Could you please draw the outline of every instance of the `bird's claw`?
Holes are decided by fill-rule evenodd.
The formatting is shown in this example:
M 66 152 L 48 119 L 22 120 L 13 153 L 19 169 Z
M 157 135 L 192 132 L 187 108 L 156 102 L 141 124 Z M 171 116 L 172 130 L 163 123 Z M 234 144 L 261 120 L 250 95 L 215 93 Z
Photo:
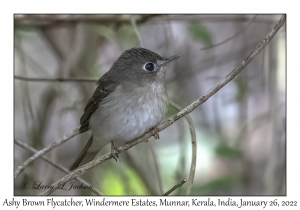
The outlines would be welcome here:
M 155 140 L 159 139 L 160 137 L 159 138 L 159 133 L 156 127 L 154 127 L 150 129 L 151 133 L 152 133 Z
M 119 152 L 117 148 L 115 146 L 112 140 L 111 143 L 111 153 L 113 158 L 117 161 L 119 159 L 118 152 Z

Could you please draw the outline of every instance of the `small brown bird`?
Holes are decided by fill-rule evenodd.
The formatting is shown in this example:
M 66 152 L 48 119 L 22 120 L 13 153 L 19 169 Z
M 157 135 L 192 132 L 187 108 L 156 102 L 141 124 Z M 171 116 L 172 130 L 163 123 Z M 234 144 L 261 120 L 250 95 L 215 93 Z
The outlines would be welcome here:
M 165 85 L 165 70 L 168 65 L 179 58 L 181 56 L 177 55 L 167 57 L 163 57 L 149 50 L 142 48 L 133 48 L 124 52 L 114 63 L 110 70 L 100 78 L 97 84 L 98 85 L 92 96 L 85 106 L 84 113 L 80 120 L 80 132 L 82 133 L 91 129 L 92 135 L 86 145 L 70 168 L 71 171 L 92 160 L 103 147 L 111 143 L 113 156 L 117 161 L 117 155 L 115 152 L 115 146 L 119 146 L 140 136 L 150 129 L 155 130 L 155 126 L 164 119 L 166 113 L 168 108 L 168 97 Z

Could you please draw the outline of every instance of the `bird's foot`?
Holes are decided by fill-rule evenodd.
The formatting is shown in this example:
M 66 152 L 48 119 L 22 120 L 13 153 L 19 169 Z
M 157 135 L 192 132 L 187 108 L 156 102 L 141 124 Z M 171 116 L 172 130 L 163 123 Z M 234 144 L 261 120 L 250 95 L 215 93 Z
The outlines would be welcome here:
M 119 156 L 118 155 L 119 151 L 115 146 L 113 141 L 111 141 L 111 153 L 113 158 L 117 161 L 119 158 Z
M 150 130 L 153 135 L 155 140 L 159 139 L 160 137 L 159 138 L 159 133 L 156 127 L 154 127 L 149 130 L 149 132 Z

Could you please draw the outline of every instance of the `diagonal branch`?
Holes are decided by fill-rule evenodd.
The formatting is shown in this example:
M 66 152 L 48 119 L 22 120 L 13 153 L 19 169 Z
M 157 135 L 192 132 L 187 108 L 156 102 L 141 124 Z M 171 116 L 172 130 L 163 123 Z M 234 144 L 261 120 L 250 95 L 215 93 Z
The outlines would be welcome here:
M 237 36 L 248 28 L 254 21 L 258 15 L 255 15 L 249 22 L 248 24 L 239 31 L 233 35 L 226 39 L 216 44 L 211 45 L 206 47 L 201 48 L 201 50 L 204 50 L 219 46 L 224 44 Z
M 25 161 L 22 165 L 18 166 L 15 172 L 14 177 L 15 178 L 31 163 L 37 159 L 38 157 L 42 156 L 51 150 L 67 141 L 68 140 L 77 135 L 80 133 L 78 128 L 76 128 L 76 129 L 66 135 L 62 138 L 58 140 L 53 142 L 50 144 L 45 148 L 39 151 Z
M 186 181 L 186 179 L 181 180 L 178 184 L 177 184 L 174 186 L 169 190 L 165 193 L 164 192 L 163 196 L 167 196 L 168 195 L 178 188 L 182 186 Z
M 257 46 L 250 54 L 247 58 L 240 63 L 238 67 L 233 70 L 224 78 L 220 81 L 204 95 L 176 114 L 168 119 L 164 121 L 157 126 L 157 131 L 161 131 L 173 124 L 174 122 L 193 111 L 196 108 L 202 104 L 213 95 L 228 83 L 244 69 L 254 58 L 271 40 L 286 21 L 286 15 L 283 15 L 280 19 L 276 24 L 266 36 Z M 51 189 L 47 189 L 38 195 L 48 195 L 52 192 L 57 189 L 59 184 L 63 184 L 85 173 L 90 169 L 112 158 L 111 152 L 110 152 L 86 164 L 66 175 L 66 176 L 52 184 L 53 188 Z M 146 133 L 140 137 L 117 148 L 118 152 L 115 153 L 121 153 L 153 136 L 152 131 Z
M 48 157 L 43 156 L 39 157 L 54 167 L 63 172 L 67 174 L 69 173 L 69 170 L 64 167 L 60 165 L 55 163 L 47 158 Z M 26 143 L 15 138 L 14 140 L 17 145 L 33 153 L 37 153 L 38 151 Z M 91 188 L 87 188 L 89 189 L 97 195 L 99 195 L 100 196 L 104 194 L 102 193 L 97 189 L 94 186 Z M 92 186 L 91 184 L 90 184 L 86 181 L 79 177 L 78 176 L 77 180 L 84 184 L 86 186 Z

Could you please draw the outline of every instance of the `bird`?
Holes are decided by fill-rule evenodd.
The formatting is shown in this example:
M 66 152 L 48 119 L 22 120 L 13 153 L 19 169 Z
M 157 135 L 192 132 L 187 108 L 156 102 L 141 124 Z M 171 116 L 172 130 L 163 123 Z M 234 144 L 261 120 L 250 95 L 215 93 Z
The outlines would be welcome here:
M 80 119 L 80 125 L 79 132 L 83 133 L 91 129 L 92 134 L 87 143 L 73 163 L 70 168 L 71 171 L 93 160 L 102 148 L 110 143 L 113 157 L 117 162 L 118 156 L 115 148 L 140 136 L 149 130 L 154 132 L 155 139 L 159 138 L 157 130 L 155 126 L 163 120 L 167 112 L 169 103 L 167 91 L 165 85 L 166 68 L 172 63 L 180 57 L 180 55 L 167 56 L 163 56 L 144 48 L 132 48 L 123 52 L 106 73 L 98 80 L 96 89 L 84 108 L 84 112 Z

